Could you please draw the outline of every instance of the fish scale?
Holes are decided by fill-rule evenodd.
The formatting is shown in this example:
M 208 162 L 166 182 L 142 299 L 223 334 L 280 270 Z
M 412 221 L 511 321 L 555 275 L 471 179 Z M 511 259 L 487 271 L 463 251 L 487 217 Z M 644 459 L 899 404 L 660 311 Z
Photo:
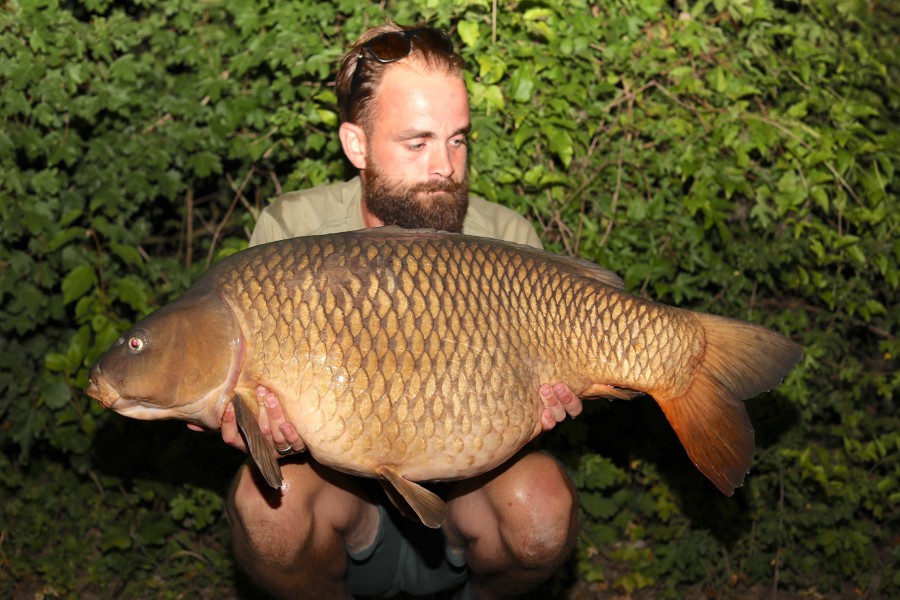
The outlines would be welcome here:
M 219 427 L 226 402 L 231 401 L 251 453 L 269 484 L 278 487 L 282 479 L 271 445 L 258 429 L 258 385 L 273 392 L 315 459 L 348 473 L 384 478 L 428 526 L 440 526 L 447 506 L 415 481 L 460 479 L 483 473 L 504 462 L 541 431 L 539 385 L 564 381 L 577 395 L 627 399 L 641 392 L 654 396 L 693 461 L 727 495 L 743 481 L 753 454 L 753 432 L 742 401 L 774 387 L 802 355 L 798 346 L 778 334 L 755 325 L 658 304 L 626 293 L 618 277 L 588 262 L 509 243 L 448 233 L 383 229 L 286 240 L 238 252 L 209 270 L 180 298 L 138 323 L 94 366 L 88 392 L 110 408 L 137 418 L 181 418 L 209 427 Z

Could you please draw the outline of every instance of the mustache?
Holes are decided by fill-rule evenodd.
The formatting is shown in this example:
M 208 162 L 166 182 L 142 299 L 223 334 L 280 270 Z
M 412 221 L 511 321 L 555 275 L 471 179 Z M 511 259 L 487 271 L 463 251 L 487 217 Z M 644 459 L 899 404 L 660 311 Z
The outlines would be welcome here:
M 409 192 L 414 194 L 419 193 L 444 192 L 452 193 L 461 188 L 466 183 L 458 182 L 446 179 L 432 181 L 422 182 L 413 185 L 409 188 Z

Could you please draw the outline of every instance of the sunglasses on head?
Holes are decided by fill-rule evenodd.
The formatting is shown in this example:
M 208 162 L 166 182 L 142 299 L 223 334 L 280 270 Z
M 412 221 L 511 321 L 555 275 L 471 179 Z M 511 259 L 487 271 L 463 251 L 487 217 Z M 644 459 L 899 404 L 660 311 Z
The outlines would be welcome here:
M 349 87 L 349 97 L 354 97 L 358 83 L 358 76 L 362 62 L 368 55 L 381 64 L 386 64 L 401 60 L 410 54 L 412 47 L 412 38 L 415 37 L 418 45 L 423 49 L 449 55 L 453 53 L 453 44 L 449 35 L 444 31 L 430 27 L 425 27 L 408 30 L 385 32 L 366 42 L 361 48 L 358 55 L 355 69 Z
M 377 61 L 384 64 L 397 61 L 408 56 L 411 50 L 411 41 L 414 36 L 418 43 L 427 49 L 450 55 L 453 51 L 452 40 L 446 32 L 430 27 L 423 27 L 409 30 L 386 32 L 375 37 L 364 44 L 359 52 L 358 60 L 362 60 L 367 52 Z

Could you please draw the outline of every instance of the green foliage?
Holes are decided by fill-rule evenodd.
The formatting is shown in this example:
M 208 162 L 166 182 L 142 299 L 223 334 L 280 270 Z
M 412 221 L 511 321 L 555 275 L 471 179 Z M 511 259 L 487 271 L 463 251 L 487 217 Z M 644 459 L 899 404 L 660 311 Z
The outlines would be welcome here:
M 211 491 L 174 486 L 178 496 L 171 503 L 172 519 L 165 518 L 173 485 L 138 479 L 125 488 L 119 479 L 89 472 L 89 477 L 81 477 L 58 461 L 39 459 L 32 462 L 31 476 L 7 462 L 4 455 L 0 455 L 0 491 L 5 499 L 0 511 L 5 542 L 0 552 L 0 588 L 6 597 L 142 597 L 163 598 L 213 596 L 226 592 L 235 586 L 224 528 L 212 527 L 213 519 L 221 518 L 221 499 Z
M 696 586 L 725 595 L 756 588 L 891 597 L 899 594 L 900 427 L 896 416 L 900 256 L 896 171 L 900 162 L 897 15 L 886 3 L 754 0 L 589 2 L 585 0 L 388 2 L 386 8 L 357 2 L 223 3 L 46 0 L 8 3 L 0 13 L 0 484 L 0 590 L 75 596 L 101 592 L 165 597 L 235 583 L 224 543 L 221 494 L 238 458 L 220 442 L 168 427 L 126 425 L 83 395 L 89 367 L 132 321 L 176 296 L 214 260 L 242 249 L 260 208 L 278 193 L 348 176 L 336 134 L 334 67 L 346 43 L 388 15 L 400 22 L 426 21 L 450 29 L 467 62 L 472 107 L 471 184 L 474 192 L 530 216 L 550 249 L 585 256 L 623 275 L 630 289 L 661 301 L 751 320 L 785 332 L 805 347 L 805 359 L 776 392 L 749 403 L 759 447 L 752 475 L 733 499 L 721 497 L 692 468 L 652 402 L 599 404 L 546 439 L 566 461 L 581 492 L 583 531 L 576 567 L 583 591 L 666 597 L 689 596 Z M 190 469 L 200 447 L 210 469 Z

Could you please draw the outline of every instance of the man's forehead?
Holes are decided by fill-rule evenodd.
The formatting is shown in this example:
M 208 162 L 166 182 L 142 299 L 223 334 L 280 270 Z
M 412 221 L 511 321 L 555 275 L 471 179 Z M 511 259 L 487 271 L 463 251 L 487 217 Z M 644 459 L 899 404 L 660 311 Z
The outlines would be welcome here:
M 465 83 L 461 73 L 438 65 L 431 64 L 422 59 L 411 56 L 386 65 L 380 88 L 384 88 L 386 84 L 402 84 L 418 86 L 425 85 L 430 81 L 445 84 L 449 81 L 457 81 Z
M 438 134 L 437 126 L 444 135 L 448 129 L 468 131 L 469 115 L 468 96 L 463 78 L 459 74 L 433 68 L 420 62 L 416 64 L 397 60 L 385 73 L 374 99 L 374 127 L 383 131 L 385 126 L 392 131 L 392 136 L 399 130 L 422 130 Z

